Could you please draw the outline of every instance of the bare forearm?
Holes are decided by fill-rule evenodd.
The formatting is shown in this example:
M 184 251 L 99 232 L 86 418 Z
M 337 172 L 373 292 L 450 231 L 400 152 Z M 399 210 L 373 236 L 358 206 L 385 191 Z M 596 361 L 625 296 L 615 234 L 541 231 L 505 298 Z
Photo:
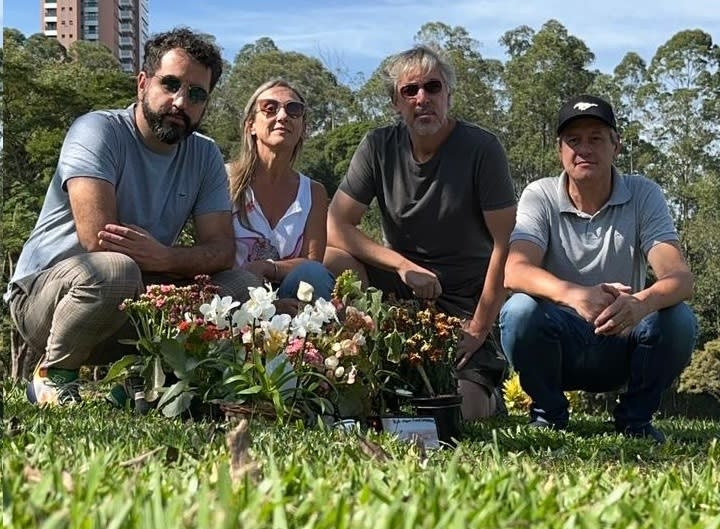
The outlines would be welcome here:
M 183 277 L 193 277 L 199 274 L 212 274 L 224 270 L 232 268 L 234 261 L 234 247 L 232 242 L 219 241 L 188 247 L 169 247 L 163 261 L 164 270 L 156 270 L 162 272 Z
M 337 226 L 328 232 L 328 246 L 339 248 L 345 251 L 357 259 L 363 262 L 382 269 L 393 271 L 397 271 L 402 263 L 405 259 L 401 254 L 376 242 L 363 233 L 360 229 L 354 226 L 345 225 L 347 226 Z
M 577 285 L 558 278 L 549 272 L 535 265 L 526 263 L 515 263 L 510 270 L 506 270 L 505 285 L 510 291 L 517 292 L 521 292 L 533 296 L 547 299 L 555 303 L 570 306 L 569 299 L 569 294 Z
M 482 292 L 478 303 L 470 323 L 473 329 L 485 335 L 486 336 L 491 330 L 494 323 L 507 296 L 507 291 L 504 286 L 504 267 L 507 254 L 507 246 L 496 247 L 496 246 L 491 257 L 485 279 Z
M 689 272 L 683 271 L 679 271 L 670 274 L 658 280 L 649 287 L 635 294 L 634 296 L 645 304 L 646 314 L 675 305 L 692 297 L 693 289 L 693 275 Z

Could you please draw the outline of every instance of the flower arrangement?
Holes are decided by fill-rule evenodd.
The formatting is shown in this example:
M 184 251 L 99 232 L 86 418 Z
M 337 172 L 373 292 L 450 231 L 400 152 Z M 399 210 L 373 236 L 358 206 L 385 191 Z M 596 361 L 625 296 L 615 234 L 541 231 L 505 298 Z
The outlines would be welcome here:
M 372 287 L 364 291 L 355 273 L 347 271 L 337 277 L 335 295 L 342 303 L 362 307 L 373 319 L 376 326 L 369 338 L 373 343 L 372 351 L 383 364 L 383 372 L 394 373 L 395 385 L 410 391 L 416 397 L 458 393 L 454 374 L 457 346 L 461 331 L 461 319 L 439 312 L 432 302 L 422 302 L 418 300 L 394 300 L 381 301 L 382 293 Z
M 124 301 L 121 306 L 136 329 L 138 354 L 125 357 L 111 368 L 106 381 L 127 375 L 129 371 L 140 372 L 146 384 L 146 397 L 170 417 L 185 412 L 195 402 L 268 406 L 279 420 L 301 413 L 333 413 L 340 417 L 380 414 L 384 411 L 383 394 L 389 390 L 409 389 L 415 397 L 457 393 L 454 369 L 456 346 L 460 331 L 460 320 L 437 311 L 432 305 L 423 306 L 411 301 L 383 301 L 382 292 L 373 288 L 363 289 L 355 273 L 345 272 L 338 277 L 331 300 L 318 299 L 311 303 L 313 296 L 312 287 L 302 282 L 298 291 L 299 309 L 295 316 L 276 313 L 277 293 L 269 286 L 249 289 L 249 299 L 243 303 L 219 295 L 207 276 L 199 276 L 188 286 L 152 285 L 137 299 Z
M 194 284 L 181 287 L 173 285 L 152 285 L 136 300 L 125 300 L 120 308 L 126 311 L 138 334 L 135 344 L 140 354 L 124 358 L 112 367 L 106 381 L 126 376 L 129 370 L 140 371 L 146 383 L 146 394 L 166 415 L 173 416 L 186 411 L 196 397 L 202 402 L 270 404 L 277 419 L 288 417 L 297 411 L 324 413 L 338 407 L 344 395 L 354 394 L 364 409 L 378 387 L 373 363 L 366 354 L 366 334 L 374 329 L 374 321 L 358 308 L 345 305 L 339 313 L 334 303 L 319 298 L 312 304 L 312 286 L 302 283 L 297 295 L 303 302 L 296 316 L 275 313 L 276 292 L 269 286 L 249 289 L 249 300 L 242 304 L 228 297 L 220 297 L 207 276 L 197 276 Z M 165 383 L 171 378 L 176 380 L 171 386 Z

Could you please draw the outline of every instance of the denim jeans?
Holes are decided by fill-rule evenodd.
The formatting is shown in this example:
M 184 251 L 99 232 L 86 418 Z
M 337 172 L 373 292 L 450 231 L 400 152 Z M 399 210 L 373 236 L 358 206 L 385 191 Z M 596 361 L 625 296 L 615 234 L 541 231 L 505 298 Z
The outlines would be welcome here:
M 278 289 L 278 298 L 289 298 L 296 299 L 300 281 L 303 281 L 313 286 L 314 290 L 313 299 L 323 298 L 329 302 L 334 286 L 335 278 L 323 264 L 316 261 L 308 260 L 294 267 L 291 272 L 286 275 L 280 283 Z
M 566 426 L 569 418 L 568 402 L 563 394 L 564 390 L 583 390 L 591 392 L 605 392 L 627 387 L 614 411 L 615 422 L 619 427 L 638 426 L 648 423 L 660 405 L 661 396 L 688 363 L 695 344 L 697 325 L 695 315 L 684 302 L 647 315 L 626 336 L 595 336 L 594 327 L 574 313 L 548 301 L 523 294 L 515 294 L 503 306 L 500 317 L 501 341 L 504 351 L 514 368 L 519 374 L 522 387 L 533 400 L 531 415 L 532 420 L 540 417 L 560 427 Z

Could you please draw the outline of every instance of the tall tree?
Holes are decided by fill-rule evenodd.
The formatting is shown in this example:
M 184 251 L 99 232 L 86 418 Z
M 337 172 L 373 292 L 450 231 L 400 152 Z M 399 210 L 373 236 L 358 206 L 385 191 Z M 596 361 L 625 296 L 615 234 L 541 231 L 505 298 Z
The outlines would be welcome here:
M 519 191 L 532 180 L 557 173 L 559 167 L 555 148 L 556 138 L 557 111 L 562 102 L 572 96 L 585 92 L 597 74 L 586 69 L 595 57 L 582 40 L 572 36 L 557 20 L 550 20 L 536 33 L 525 25 L 504 34 L 500 41 L 505 47 L 510 57 L 505 66 L 505 79 L 510 104 L 505 139 L 513 175 Z
M 270 38 L 261 38 L 251 45 L 245 45 L 238 54 L 229 72 L 225 73 L 223 82 L 214 92 L 205 128 L 218 143 L 227 158 L 237 153 L 241 138 L 240 128 L 244 106 L 256 88 L 263 83 L 273 78 L 282 78 L 298 88 L 307 100 L 309 112 L 309 131 L 310 135 L 326 130 L 330 130 L 348 120 L 352 101 L 352 93 L 350 89 L 340 84 L 332 73 L 325 68 L 320 61 L 296 52 L 284 52 L 278 49 Z

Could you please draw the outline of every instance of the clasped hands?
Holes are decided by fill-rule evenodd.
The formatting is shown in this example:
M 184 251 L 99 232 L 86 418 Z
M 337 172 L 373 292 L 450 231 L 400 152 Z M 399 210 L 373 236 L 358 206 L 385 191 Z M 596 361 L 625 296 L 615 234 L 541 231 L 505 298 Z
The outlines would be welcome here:
M 646 314 L 643 302 L 633 295 L 631 287 L 618 283 L 602 283 L 589 287 L 579 287 L 574 290 L 569 305 L 584 319 L 595 326 L 595 335 L 626 335 L 635 327 Z

